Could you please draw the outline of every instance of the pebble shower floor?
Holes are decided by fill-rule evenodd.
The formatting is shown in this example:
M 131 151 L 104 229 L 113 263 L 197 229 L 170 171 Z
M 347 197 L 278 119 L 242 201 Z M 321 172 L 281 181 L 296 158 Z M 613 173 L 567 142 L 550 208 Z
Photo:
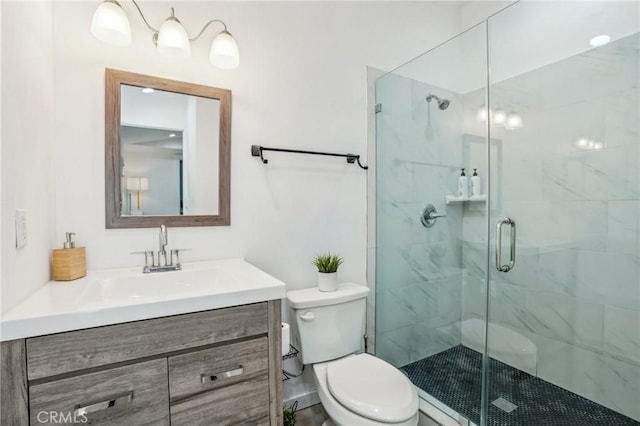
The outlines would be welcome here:
M 489 371 L 490 401 L 494 401 L 501 397 L 516 405 L 516 409 L 508 413 L 493 405 L 489 405 L 488 426 L 640 426 L 640 423 L 594 402 L 491 358 Z M 476 424 L 480 424 L 480 413 L 482 357 L 480 353 L 461 345 L 402 367 L 414 384 Z

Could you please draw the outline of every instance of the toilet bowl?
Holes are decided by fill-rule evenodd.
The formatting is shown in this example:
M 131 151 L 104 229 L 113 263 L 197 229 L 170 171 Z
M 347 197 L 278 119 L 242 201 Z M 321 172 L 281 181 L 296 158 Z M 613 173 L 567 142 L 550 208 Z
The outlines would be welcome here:
M 418 397 L 415 388 L 404 374 L 386 362 L 368 354 L 350 356 L 333 361 L 313 365 L 313 374 L 320 399 L 325 410 L 336 426 L 378 426 L 382 425 L 405 426 L 414 426 L 418 424 Z
M 327 413 L 332 419 L 324 425 L 351 426 L 414 426 L 418 424 L 418 413 L 419 403 L 416 389 L 406 376 L 392 365 L 374 356 L 360 352 L 364 333 L 364 317 L 368 292 L 367 287 L 351 283 L 341 283 L 335 292 L 321 292 L 316 288 L 291 291 L 286 295 L 296 321 L 300 339 L 302 363 L 313 366 L 313 374 L 321 401 Z

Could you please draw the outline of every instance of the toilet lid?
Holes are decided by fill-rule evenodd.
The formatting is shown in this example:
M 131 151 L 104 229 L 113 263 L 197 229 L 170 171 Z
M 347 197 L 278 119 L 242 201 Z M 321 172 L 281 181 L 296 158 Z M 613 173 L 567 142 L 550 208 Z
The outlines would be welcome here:
M 368 354 L 359 354 L 328 363 L 327 368 L 327 380 L 329 391 L 341 404 L 353 412 L 370 419 L 388 423 L 396 423 L 404 421 L 415 415 L 418 410 L 418 400 L 416 390 L 406 376 L 393 366 L 382 360 Z

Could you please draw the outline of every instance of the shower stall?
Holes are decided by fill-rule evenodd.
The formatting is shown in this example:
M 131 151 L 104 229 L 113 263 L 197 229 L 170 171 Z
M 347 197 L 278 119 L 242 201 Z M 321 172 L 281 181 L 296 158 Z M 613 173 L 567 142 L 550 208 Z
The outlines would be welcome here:
M 370 281 L 375 292 L 375 305 L 368 322 L 370 351 L 406 372 L 422 398 L 464 424 L 491 425 L 640 425 L 640 6 L 639 2 L 517 2 L 482 23 L 375 80 L 375 145 L 369 155 L 376 160 L 370 174 L 370 233 Z M 463 167 L 469 181 L 475 169 L 480 180 L 472 195 L 460 191 L 459 178 Z

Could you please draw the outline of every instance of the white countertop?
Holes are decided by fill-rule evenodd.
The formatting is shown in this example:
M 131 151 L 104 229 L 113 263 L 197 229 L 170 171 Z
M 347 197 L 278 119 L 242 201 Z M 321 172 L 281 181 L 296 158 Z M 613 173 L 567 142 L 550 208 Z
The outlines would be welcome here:
M 87 276 L 78 280 L 66 282 L 49 282 L 21 303 L 0 317 L 0 341 L 4 341 L 107 325 L 200 311 L 234 306 L 284 298 L 286 294 L 285 284 L 242 259 L 225 259 L 221 260 L 187 263 L 182 263 L 182 271 L 162 272 L 143 274 L 142 267 L 88 271 Z

